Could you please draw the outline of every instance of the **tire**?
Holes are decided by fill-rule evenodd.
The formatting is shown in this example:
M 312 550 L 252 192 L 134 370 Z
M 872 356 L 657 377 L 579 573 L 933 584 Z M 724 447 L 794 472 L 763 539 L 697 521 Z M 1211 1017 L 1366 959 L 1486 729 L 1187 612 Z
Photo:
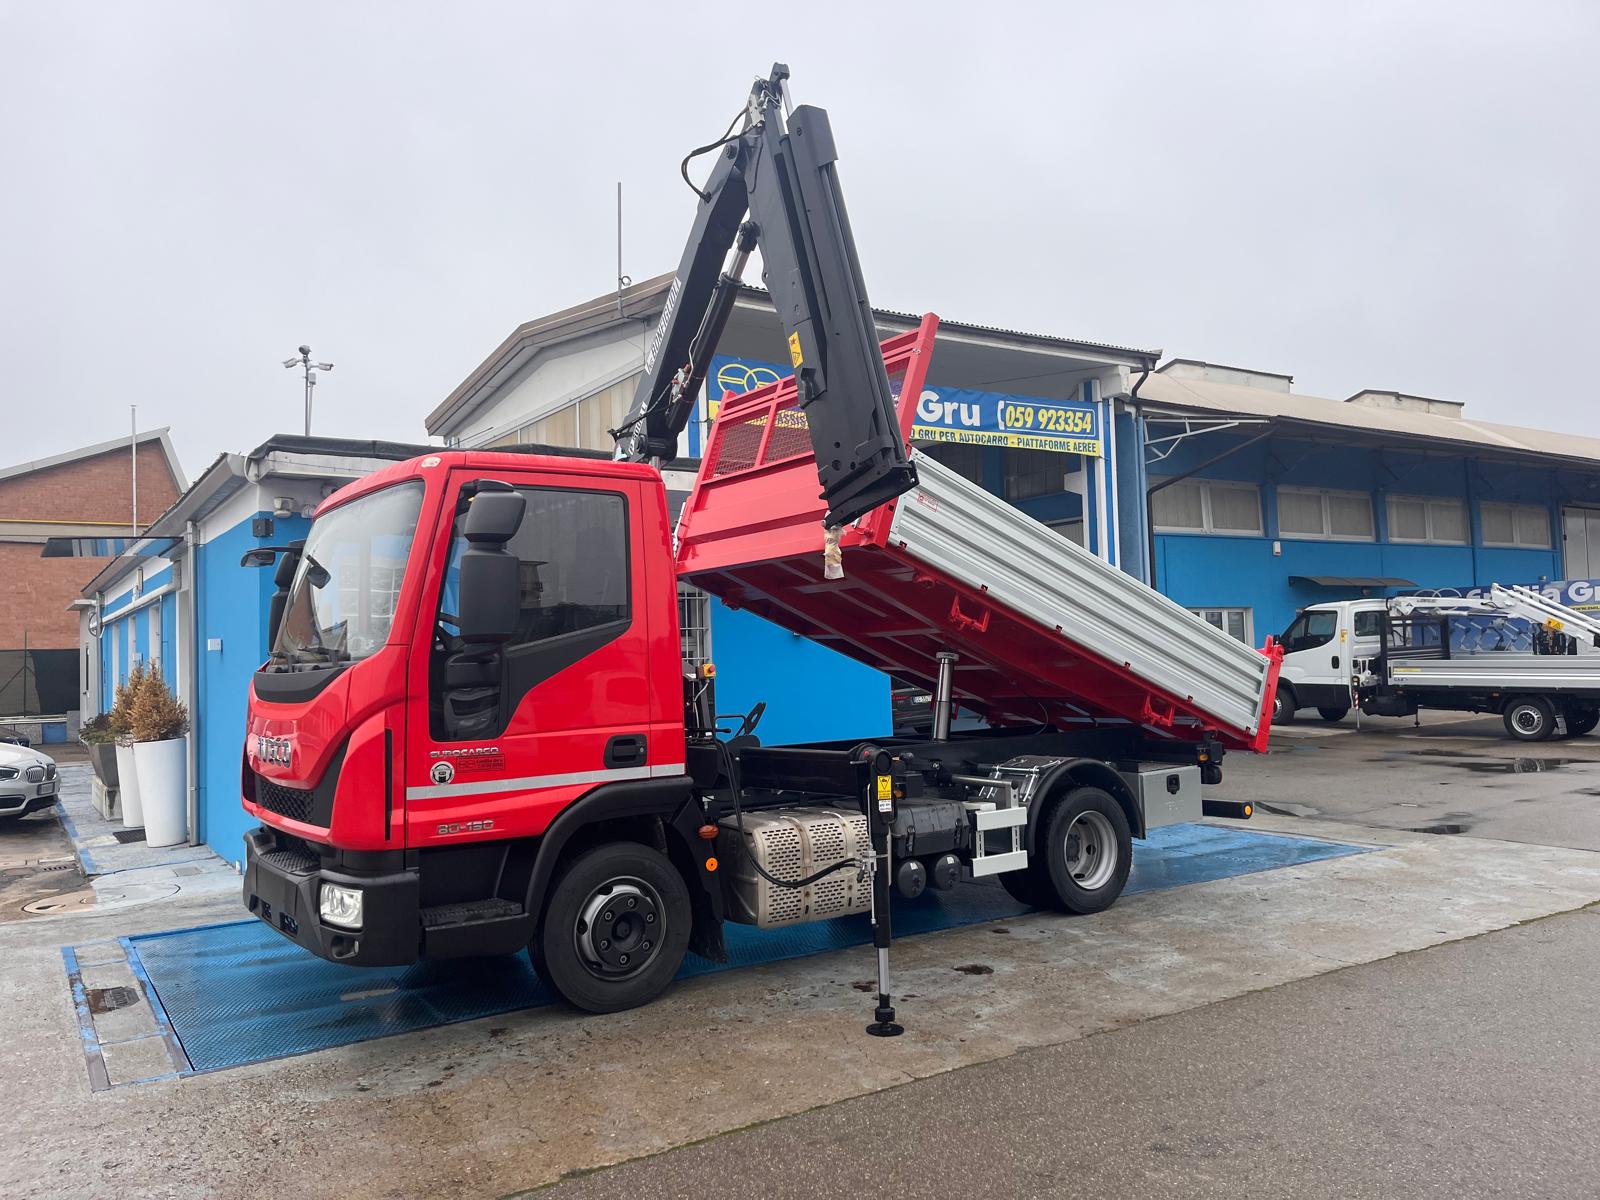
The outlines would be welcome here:
M 1583 736 L 1593 731 L 1600 723 L 1600 707 L 1588 706 L 1579 706 L 1568 710 L 1566 716 L 1568 736 L 1573 737 Z
M 1350 713 L 1350 707 L 1347 705 L 1342 707 L 1335 707 L 1329 706 L 1325 707 L 1319 706 L 1317 711 L 1321 719 L 1326 722 L 1333 723 L 1340 721 Z
M 1001 885 L 1015 901 L 1032 908 L 1053 908 L 1053 895 L 1047 874 L 1039 869 L 1037 862 L 1031 862 L 1027 867 L 1003 873 L 997 876 Z
M 1508 701 L 1503 711 L 1503 719 L 1508 734 L 1514 739 L 1526 742 L 1546 741 L 1553 735 L 1556 725 L 1554 708 L 1543 696 L 1524 696 Z
M 1274 695 L 1271 723 L 1275 725 L 1288 725 L 1294 723 L 1298 706 L 1292 687 L 1286 684 L 1280 683 Z
M 559 874 L 528 952 L 543 981 L 574 1007 L 593 1013 L 617 1012 L 650 1002 L 672 982 L 687 950 L 692 924 L 692 907 L 687 886 L 668 858 L 653 848 L 634 842 L 613 842 L 594 847 L 576 856 Z M 608 925 L 613 937 L 599 936 Z
M 1050 888 L 1050 906 L 1076 915 L 1101 912 L 1115 902 L 1126 882 L 1132 859 L 1131 834 L 1127 818 L 1119 802 L 1104 789 L 1082 786 L 1069 792 L 1050 810 L 1042 836 L 1043 859 Z

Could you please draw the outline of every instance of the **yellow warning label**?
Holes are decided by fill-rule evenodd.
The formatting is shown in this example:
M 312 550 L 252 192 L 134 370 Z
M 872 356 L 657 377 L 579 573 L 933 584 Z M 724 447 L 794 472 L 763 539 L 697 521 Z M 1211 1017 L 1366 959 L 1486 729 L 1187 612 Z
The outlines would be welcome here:
M 792 364 L 796 369 L 803 364 L 803 357 L 798 332 L 789 334 L 788 343 Z
M 879 775 L 876 781 L 876 798 L 880 800 L 892 799 L 892 780 L 890 775 Z

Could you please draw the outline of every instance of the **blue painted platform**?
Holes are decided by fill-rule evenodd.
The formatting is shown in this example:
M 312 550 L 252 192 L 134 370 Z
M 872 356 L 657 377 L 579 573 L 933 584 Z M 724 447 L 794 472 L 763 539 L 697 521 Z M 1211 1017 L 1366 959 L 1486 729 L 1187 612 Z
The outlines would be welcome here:
M 130 963 L 175 1036 L 175 1070 L 181 1074 L 218 1070 L 450 1023 L 554 1004 L 556 999 L 537 978 L 525 956 L 421 964 L 400 968 L 351 968 L 327 963 L 298 948 L 256 919 L 124 938 Z M 1159 830 L 1137 847 L 1125 896 L 1364 852 L 1365 847 L 1205 825 L 1182 825 Z M 863 915 L 782 930 L 763 931 L 730 923 L 726 928 L 729 962 L 717 965 L 690 954 L 679 975 L 684 978 L 868 944 L 871 927 Z M 1027 910 L 994 884 L 967 883 L 948 893 L 929 892 L 916 902 L 899 901 L 895 908 L 896 936 L 903 937 L 1019 915 Z M 871 962 L 862 959 L 861 975 L 870 974 Z

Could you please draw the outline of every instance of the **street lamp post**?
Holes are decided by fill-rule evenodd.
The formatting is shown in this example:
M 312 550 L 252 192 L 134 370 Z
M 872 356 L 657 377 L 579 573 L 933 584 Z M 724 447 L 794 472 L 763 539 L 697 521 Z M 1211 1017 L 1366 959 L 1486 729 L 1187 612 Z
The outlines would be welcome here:
M 299 356 L 286 359 L 283 363 L 284 368 L 292 368 L 298 365 L 303 366 L 305 382 L 304 423 L 304 434 L 309 437 L 311 432 L 311 422 L 313 403 L 313 389 L 316 383 L 315 373 L 331 371 L 334 365 L 330 362 L 314 363 L 310 359 L 311 351 L 310 345 L 302 345 L 298 347 Z

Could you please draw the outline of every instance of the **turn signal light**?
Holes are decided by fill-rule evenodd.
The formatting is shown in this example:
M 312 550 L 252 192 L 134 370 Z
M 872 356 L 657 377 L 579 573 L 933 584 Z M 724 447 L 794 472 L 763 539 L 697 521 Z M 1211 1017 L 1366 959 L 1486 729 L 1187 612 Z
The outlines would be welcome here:
M 1253 816 L 1253 805 L 1246 803 L 1244 806 L 1244 815 L 1247 819 Z
M 718 825 L 707 823 L 699 827 L 697 832 L 699 837 L 703 840 L 708 841 L 712 841 L 717 838 L 719 831 Z

